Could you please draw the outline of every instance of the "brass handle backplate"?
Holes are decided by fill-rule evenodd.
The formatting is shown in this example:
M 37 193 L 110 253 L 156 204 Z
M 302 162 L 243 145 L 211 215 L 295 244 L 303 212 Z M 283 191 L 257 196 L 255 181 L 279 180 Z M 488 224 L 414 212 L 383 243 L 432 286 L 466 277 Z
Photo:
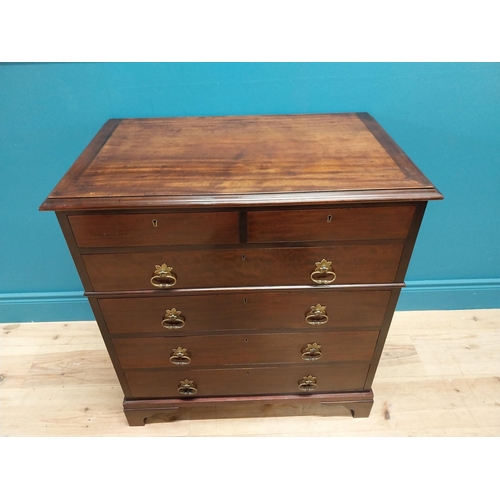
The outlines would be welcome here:
M 310 376 L 305 376 L 298 382 L 298 386 L 299 390 L 307 392 L 310 392 L 316 390 L 318 386 L 316 377 L 309 375 Z
M 323 259 L 319 262 L 315 263 L 316 267 L 314 271 L 311 273 L 310 277 L 313 282 L 317 284 L 329 284 L 336 280 L 336 274 L 332 268 L 332 262 Z
M 311 361 L 318 360 L 322 357 L 321 349 L 321 345 L 319 345 L 315 342 L 311 344 L 307 344 L 307 346 L 303 349 L 302 350 L 302 359 L 305 360 Z
M 175 364 L 176 365 L 186 365 L 191 363 L 191 359 L 190 355 L 191 354 L 186 351 L 188 350 L 179 346 L 178 348 L 172 349 L 172 354 L 169 359 L 171 363 Z
M 174 308 L 170 309 L 172 310 L 167 310 L 161 323 L 164 328 L 171 329 L 179 329 L 184 327 L 185 323 L 185 318 L 181 315 L 181 311 Z
M 323 325 L 328 321 L 328 317 L 326 311 L 326 306 L 322 306 L 319 302 L 317 305 L 310 307 L 310 312 L 306 313 L 305 320 L 308 324 L 313 325 Z
M 192 381 L 186 378 L 185 380 L 181 381 L 180 382 L 177 391 L 182 395 L 186 395 L 191 396 L 196 394 L 197 392 L 197 388 L 196 384 Z
M 176 276 L 172 272 L 173 268 L 168 266 L 165 262 L 161 265 L 155 265 L 155 270 L 153 275 L 150 281 L 153 286 L 160 288 L 166 288 L 171 287 L 175 285 L 177 280 Z

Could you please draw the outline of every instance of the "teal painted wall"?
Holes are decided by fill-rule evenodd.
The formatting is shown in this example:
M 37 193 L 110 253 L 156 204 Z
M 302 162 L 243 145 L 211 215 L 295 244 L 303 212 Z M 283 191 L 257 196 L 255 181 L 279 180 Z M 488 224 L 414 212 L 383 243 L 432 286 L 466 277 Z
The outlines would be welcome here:
M 0 183 L 1 187 L 0 282 L 0 322 L 20 321 L 90 319 L 92 315 L 82 296 L 82 287 L 54 214 L 37 212 L 39 205 L 108 118 L 202 115 L 273 114 L 365 111 L 372 114 L 445 196 L 445 200 L 429 204 L 407 276 L 408 289 L 402 292 L 399 309 L 500 308 L 500 64 L 460 63 L 370 63 L 366 64 L 322 63 L 263 64 L 203 63 L 101 63 L 57 64 L 0 64 Z

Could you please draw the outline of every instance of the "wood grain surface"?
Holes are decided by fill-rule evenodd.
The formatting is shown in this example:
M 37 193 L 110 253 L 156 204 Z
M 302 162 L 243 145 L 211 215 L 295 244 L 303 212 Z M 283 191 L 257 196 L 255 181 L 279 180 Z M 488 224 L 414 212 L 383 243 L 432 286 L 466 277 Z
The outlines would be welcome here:
M 191 245 L 239 243 L 239 216 L 237 212 L 188 212 L 186 213 L 119 214 L 105 215 L 75 215 L 68 218 L 78 246 L 82 248 L 89 247 L 151 246 L 166 245 Z
M 314 285 L 310 275 L 316 270 L 316 263 L 324 259 L 332 262 L 332 268 L 336 275 L 334 284 L 346 284 L 393 283 L 403 248 L 402 244 L 382 245 L 350 245 L 314 248 L 244 248 L 205 250 L 175 250 L 167 249 L 161 252 L 92 254 L 82 255 L 94 291 L 133 290 L 151 290 L 158 289 L 150 281 L 156 266 L 166 263 L 172 268 L 177 280 L 173 288 L 195 288 L 302 285 Z
M 166 296 L 151 298 L 100 298 L 99 303 L 110 334 L 180 334 L 184 335 L 193 332 L 213 331 L 278 330 L 321 330 L 348 327 L 355 329 L 362 327 L 379 329 L 384 317 L 390 294 L 389 290 L 363 291 L 338 291 L 324 288 L 312 291 L 297 291 L 263 292 L 251 294 L 229 292 L 224 294 L 216 293 L 201 295 Z M 185 326 L 177 330 L 165 329 L 161 324 L 167 309 L 180 310 L 185 320 Z M 325 307 L 329 319 L 326 324 L 312 326 L 305 321 L 306 314 L 310 313 L 310 307 L 320 303 Z
M 41 208 L 46 210 L 76 207 L 81 199 L 96 200 L 104 207 L 124 207 L 123 201 L 140 197 L 161 204 L 160 198 L 182 197 L 185 203 L 198 203 L 198 197 L 241 196 L 269 193 L 324 193 L 344 191 L 411 190 L 427 189 L 433 198 L 441 196 L 409 159 L 368 114 L 344 114 L 292 115 L 126 119 L 107 123 L 89 146 L 89 151 L 54 189 Z
M 311 374 L 316 380 L 318 393 L 326 392 L 358 391 L 363 389 L 369 367 L 369 363 L 352 362 L 348 363 L 328 364 L 321 363 L 313 366 L 298 365 L 213 369 L 185 370 L 180 371 L 170 370 L 134 370 L 124 371 L 133 397 L 142 398 L 158 398 L 167 397 L 179 398 L 178 388 L 181 381 L 187 379 L 195 383 L 197 390 L 196 397 L 217 396 L 272 395 L 287 394 L 304 394 L 298 387 L 301 380 Z
M 273 211 L 250 211 L 247 216 L 248 236 L 248 243 L 271 242 L 358 240 L 406 238 L 415 209 L 413 205 L 395 206 L 384 207 L 363 207 L 349 208 Z
M 165 337 L 149 338 L 126 338 L 114 339 L 113 343 L 123 369 L 148 368 L 171 368 L 178 371 L 182 368 L 171 363 L 170 358 L 173 351 L 180 346 L 187 349 L 191 360 L 187 368 L 226 365 L 300 363 L 306 368 L 325 362 L 371 361 L 379 332 L 374 331 L 348 332 L 320 332 L 272 334 L 263 333 L 248 335 L 187 336 L 180 338 Z M 302 354 L 309 344 L 317 343 L 320 347 L 321 359 L 311 361 L 302 359 Z

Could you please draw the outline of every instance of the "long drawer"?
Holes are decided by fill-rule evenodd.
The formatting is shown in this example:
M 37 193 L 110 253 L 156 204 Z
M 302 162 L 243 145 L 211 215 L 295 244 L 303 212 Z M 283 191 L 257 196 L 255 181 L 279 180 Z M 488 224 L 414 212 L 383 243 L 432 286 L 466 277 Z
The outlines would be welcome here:
M 161 297 L 103 298 L 98 299 L 108 329 L 111 334 L 135 334 L 140 333 L 187 334 L 191 332 L 253 330 L 326 330 L 365 327 L 380 329 L 391 292 L 387 290 L 333 290 L 324 288 L 315 290 L 283 290 L 278 292 L 234 293 L 213 293 L 196 295 L 172 294 L 167 293 Z
M 125 374 L 133 398 L 174 398 L 195 396 L 225 396 L 265 394 L 309 394 L 313 393 L 363 390 L 369 367 L 369 363 L 340 363 L 311 366 L 298 365 L 258 368 L 252 367 L 225 369 L 187 370 L 127 370 Z M 300 389 L 299 384 L 304 390 Z
M 401 244 L 355 245 L 341 245 L 317 248 L 252 248 L 201 250 L 167 250 L 159 252 L 94 254 L 82 255 L 85 265 L 95 291 L 158 289 L 164 287 L 181 288 L 200 288 L 241 286 L 300 285 L 310 285 L 323 280 L 336 284 L 390 283 L 394 281 L 403 248 Z M 170 269 L 170 276 L 163 280 L 157 269 L 166 264 Z M 325 265 L 332 271 L 321 271 L 322 260 Z
M 191 367 L 286 363 L 301 363 L 312 367 L 322 362 L 371 361 L 378 336 L 379 331 L 343 332 L 320 332 L 293 334 L 283 333 L 267 334 L 253 333 L 255 334 L 187 336 L 180 338 L 163 337 L 149 338 L 124 338 L 114 339 L 113 343 L 123 369 L 148 368 L 163 368 L 175 366 Z

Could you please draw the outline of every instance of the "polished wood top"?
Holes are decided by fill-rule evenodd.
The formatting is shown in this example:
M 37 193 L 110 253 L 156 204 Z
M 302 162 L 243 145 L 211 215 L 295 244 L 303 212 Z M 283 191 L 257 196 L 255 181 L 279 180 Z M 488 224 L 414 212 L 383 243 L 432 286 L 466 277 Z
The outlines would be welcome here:
M 166 207 L 208 206 L 214 204 L 225 206 L 264 204 L 334 203 L 356 201 L 383 201 L 423 199 L 438 199 L 442 196 L 371 116 L 365 113 L 344 114 L 161 118 L 109 120 L 63 178 L 40 208 L 44 210 L 66 210 L 91 208 Z

